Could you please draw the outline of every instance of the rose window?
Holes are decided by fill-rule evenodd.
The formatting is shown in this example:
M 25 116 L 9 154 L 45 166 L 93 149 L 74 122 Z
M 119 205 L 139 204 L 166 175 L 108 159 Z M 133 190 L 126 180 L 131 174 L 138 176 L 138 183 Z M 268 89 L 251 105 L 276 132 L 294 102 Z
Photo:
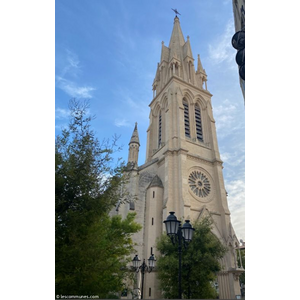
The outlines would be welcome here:
M 199 171 L 193 171 L 189 176 L 188 182 L 190 188 L 195 195 L 202 198 L 206 197 L 210 193 L 211 187 L 210 183 L 208 179 L 204 174 Z

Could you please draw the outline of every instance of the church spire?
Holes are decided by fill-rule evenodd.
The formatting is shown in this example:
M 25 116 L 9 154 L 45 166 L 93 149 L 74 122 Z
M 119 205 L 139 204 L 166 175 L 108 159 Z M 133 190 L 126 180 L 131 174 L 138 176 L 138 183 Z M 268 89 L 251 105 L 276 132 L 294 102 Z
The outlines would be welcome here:
M 174 18 L 173 28 L 168 48 L 162 41 L 161 57 L 160 62 L 157 67 L 157 69 L 153 83 L 153 99 L 161 92 L 172 77 L 176 77 L 199 88 L 203 89 L 203 85 L 206 80 L 206 74 L 198 57 L 198 66 L 197 74 L 195 69 L 193 56 L 189 36 L 187 36 L 187 40 L 185 41 L 181 28 L 178 16 Z
M 131 139 L 129 143 L 129 145 L 132 143 L 137 143 L 140 147 L 139 138 L 137 127 L 137 122 L 135 122 L 135 125 L 133 133 Z
M 136 121 L 133 133 L 131 139 L 129 143 L 129 148 L 128 163 L 128 167 L 132 168 L 130 169 L 137 168 L 138 164 L 138 160 L 139 148 L 140 145 L 138 132 L 137 127 L 137 123 Z
M 174 45 L 179 46 L 183 46 L 185 42 L 180 25 L 179 18 L 176 16 L 174 19 L 174 24 L 172 33 L 169 44 L 169 48 L 172 48 Z

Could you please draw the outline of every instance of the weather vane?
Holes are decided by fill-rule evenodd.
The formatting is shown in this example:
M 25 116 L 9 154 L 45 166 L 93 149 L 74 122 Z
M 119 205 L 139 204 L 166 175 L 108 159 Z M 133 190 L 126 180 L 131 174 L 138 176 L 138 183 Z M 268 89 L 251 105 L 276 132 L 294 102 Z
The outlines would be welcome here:
M 171 8 L 175 13 L 177 17 L 177 14 L 182 15 L 177 11 L 176 7 L 175 9 Z

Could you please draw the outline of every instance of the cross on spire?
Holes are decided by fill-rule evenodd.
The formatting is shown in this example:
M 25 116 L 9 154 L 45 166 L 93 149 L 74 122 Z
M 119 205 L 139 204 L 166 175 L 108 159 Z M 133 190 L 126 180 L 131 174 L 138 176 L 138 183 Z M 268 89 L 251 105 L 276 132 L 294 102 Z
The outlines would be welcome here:
M 175 13 L 177 17 L 177 14 L 182 15 L 177 11 L 176 7 L 175 9 L 171 8 Z

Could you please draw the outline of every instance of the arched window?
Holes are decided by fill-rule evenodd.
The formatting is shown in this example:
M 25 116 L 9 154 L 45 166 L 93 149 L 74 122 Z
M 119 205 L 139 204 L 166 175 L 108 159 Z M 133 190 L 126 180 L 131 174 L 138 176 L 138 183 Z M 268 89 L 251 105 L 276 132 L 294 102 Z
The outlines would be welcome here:
M 195 107 L 195 115 L 196 127 L 196 131 L 197 139 L 203 142 L 203 136 L 202 127 L 201 116 L 201 112 L 200 108 L 198 104 L 196 104 Z
M 185 136 L 190 137 L 190 133 L 189 118 L 189 108 L 188 103 L 184 98 L 183 100 L 184 112 L 184 116 L 185 132 Z
M 135 210 L 135 205 L 134 201 L 130 201 L 129 204 L 129 209 L 131 210 Z
M 161 137 L 162 127 L 161 129 L 162 125 L 162 119 L 161 112 L 159 113 L 158 128 L 158 147 L 162 146 L 161 145 Z
M 179 75 L 179 66 L 177 62 L 176 61 L 175 68 L 175 73 L 178 77 Z

